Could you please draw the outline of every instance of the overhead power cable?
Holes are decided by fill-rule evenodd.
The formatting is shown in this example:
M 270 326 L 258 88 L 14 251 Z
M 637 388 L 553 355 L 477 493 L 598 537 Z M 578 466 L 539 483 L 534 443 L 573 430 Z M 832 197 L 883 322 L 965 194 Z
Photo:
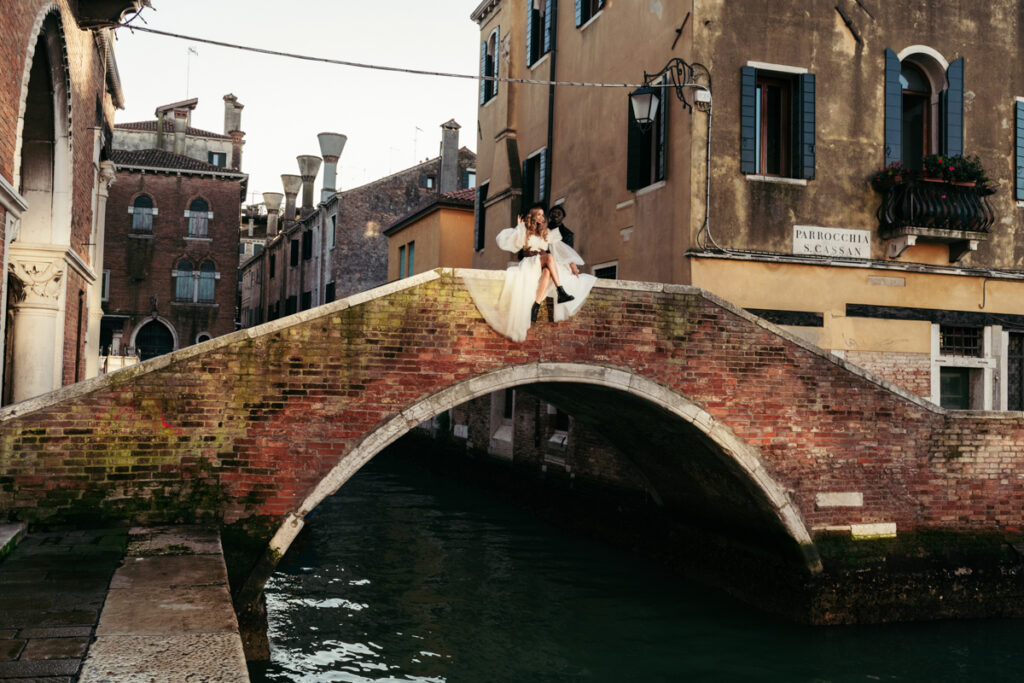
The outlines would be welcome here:
M 237 44 L 160 30 L 152 28 L 123 23 L 118 26 L 126 28 L 133 32 L 139 31 L 187 41 L 207 44 L 232 49 L 268 55 L 356 68 L 418 75 L 471 80 L 484 80 L 505 83 L 608 88 L 627 88 L 634 89 L 644 85 L 637 83 L 609 83 L 508 78 L 423 70 L 371 64 L 306 55 Z

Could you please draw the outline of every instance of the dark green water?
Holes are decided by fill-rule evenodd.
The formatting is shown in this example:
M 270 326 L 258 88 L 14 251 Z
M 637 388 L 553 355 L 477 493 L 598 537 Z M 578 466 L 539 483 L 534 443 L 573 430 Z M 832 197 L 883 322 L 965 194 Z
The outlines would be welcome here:
M 716 681 L 844 682 L 865 681 L 1024 681 L 1024 621 L 965 621 L 866 627 L 818 628 L 795 626 L 749 608 L 720 593 L 684 581 L 642 559 L 560 531 L 499 498 L 392 458 L 380 456 L 320 507 L 271 580 L 267 590 L 272 662 L 252 672 L 254 681 Z

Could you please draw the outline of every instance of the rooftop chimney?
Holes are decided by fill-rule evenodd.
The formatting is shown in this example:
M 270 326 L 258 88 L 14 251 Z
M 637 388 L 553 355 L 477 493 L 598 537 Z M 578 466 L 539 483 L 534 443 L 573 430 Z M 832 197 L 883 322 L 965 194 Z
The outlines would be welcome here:
M 174 146 L 173 150 L 175 154 L 184 155 L 186 147 L 186 131 L 190 112 L 186 109 L 174 109 Z
M 283 185 L 286 202 L 285 212 L 283 217 L 285 221 L 294 221 L 296 213 L 296 200 L 297 194 L 302 185 L 302 177 L 294 174 L 282 174 L 281 177 Z
M 236 96 L 232 94 L 228 94 L 223 97 L 225 107 L 224 120 L 224 135 L 230 135 L 235 131 L 241 131 L 241 111 L 245 106 L 239 103 Z
M 302 214 L 313 210 L 313 186 L 322 161 L 320 157 L 313 155 L 299 155 L 297 159 L 302 182 Z
M 282 193 L 270 192 L 266 192 L 262 194 L 267 211 L 267 238 L 272 238 L 277 234 L 278 222 L 278 216 L 284 195 Z
M 438 193 L 443 194 L 459 190 L 459 133 L 460 125 L 452 119 L 445 123 L 441 124 L 442 132 L 440 151 L 440 164 L 438 188 Z
M 321 202 L 327 202 L 336 191 L 337 163 L 344 148 L 347 138 L 344 134 L 324 132 L 318 135 L 319 142 L 324 164 L 323 186 L 321 192 Z

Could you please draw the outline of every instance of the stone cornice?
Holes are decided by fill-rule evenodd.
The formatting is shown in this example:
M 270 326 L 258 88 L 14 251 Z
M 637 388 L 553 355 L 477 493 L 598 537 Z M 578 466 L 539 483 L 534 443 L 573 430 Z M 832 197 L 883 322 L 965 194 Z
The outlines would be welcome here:
M 471 20 L 476 22 L 482 27 L 487 21 L 493 12 L 500 7 L 502 0 L 483 0 L 470 15 Z
M 0 176 L 0 203 L 6 211 L 12 214 L 17 218 L 29 207 L 25 200 L 6 179 Z

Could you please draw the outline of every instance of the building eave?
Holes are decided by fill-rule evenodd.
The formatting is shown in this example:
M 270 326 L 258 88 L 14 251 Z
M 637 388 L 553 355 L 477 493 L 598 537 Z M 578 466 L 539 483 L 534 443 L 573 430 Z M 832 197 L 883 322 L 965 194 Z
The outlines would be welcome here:
M 501 5 L 502 0 L 483 0 L 471 14 L 470 18 L 481 26 L 489 19 L 491 14 Z
M 443 209 L 451 209 L 470 212 L 474 211 L 473 202 L 468 202 L 464 200 L 445 198 L 440 198 L 426 205 L 401 219 L 382 231 L 382 235 L 391 236 L 400 232 L 410 225 L 434 213 Z
M 186 175 L 200 175 L 234 179 L 245 182 L 248 178 L 248 174 L 232 172 L 217 172 L 204 170 L 175 168 L 148 166 L 115 163 L 115 167 L 118 172 L 123 171 L 136 171 L 158 173 L 163 173 L 173 175 L 183 174 Z

